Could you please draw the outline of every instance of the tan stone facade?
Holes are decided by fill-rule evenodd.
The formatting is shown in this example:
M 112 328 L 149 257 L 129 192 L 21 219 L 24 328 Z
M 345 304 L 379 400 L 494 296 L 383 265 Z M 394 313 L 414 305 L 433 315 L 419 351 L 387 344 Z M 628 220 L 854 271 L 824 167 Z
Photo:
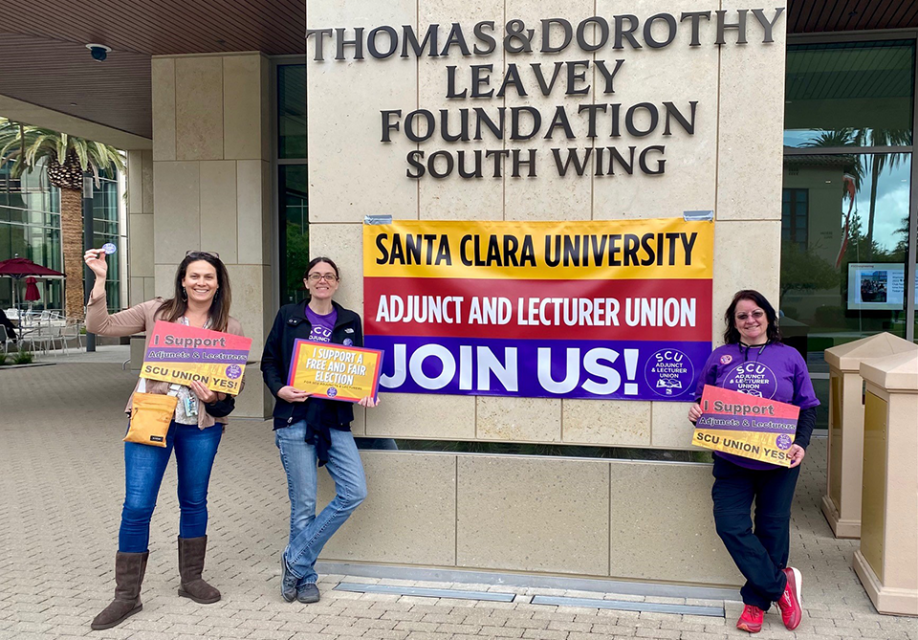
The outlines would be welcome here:
M 228 269 L 233 289 L 233 315 L 242 323 L 246 336 L 253 338 L 253 355 L 258 358 L 275 311 L 272 278 L 272 238 L 269 88 L 269 63 L 265 55 L 249 54 L 161 57 L 152 59 L 154 144 L 152 154 L 143 154 L 140 163 L 143 177 L 148 163 L 152 163 L 152 203 L 144 198 L 138 213 L 132 200 L 132 225 L 137 219 L 144 230 L 152 227 L 153 244 L 152 263 L 155 295 L 171 296 L 176 268 L 189 249 L 217 252 Z M 237 410 L 241 416 L 263 417 L 268 404 L 256 369 L 247 376 L 252 389 L 240 397 Z M 144 297 L 148 295 L 150 256 L 141 250 Z M 132 227 L 132 238 L 138 236 Z
M 574 46 L 557 55 L 510 56 L 499 48 L 490 57 L 401 58 L 334 61 L 335 49 L 327 46 L 325 61 L 314 61 L 312 45 L 307 43 L 307 112 L 309 152 L 310 244 L 313 255 L 330 255 L 345 266 L 338 299 L 351 308 L 363 308 L 360 256 L 362 223 L 367 214 L 390 214 L 396 219 L 521 220 L 595 220 L 682 216 L 684 210 L 715 210 L 714 341 L 723 333 L 722 314 L 735 290 L 755 287 L 777 302 L 779 281 L 781 152 L 784 61 L 784 21 L 779 17 L 772 44 L 762 44 L 763 33 L 749 13 L 748 46 L 689 46 L 690 30 L 681 29 L 672 47 L 586 54 Z M 326 559 L 715 584 L 738 584 L 741 580 L 714 532 L 710 514 L 710 469 L 706 465 L 441 454 L 388 453 L 366 455 L 371 496 L 349 525 L 325 548 Z M 415 144 L 402 135 L 380 143 L 380 110 L 456 110 L 460 107 L 534 106 L 549 114 L 559 104 L 575 114 L 579 104 L 612 101 L 623 104 L 698 101 L 694 135 L 665 136 L 658 129 L 639 144 L 666 144 L 666 175 L 564 176 L 540 170 L 537 178 L 489 178 L 477 180 L 406 178 L 405 155 L 414 149 L 486 149 L 487 142 Z M 691 431 L 686 403 L 601 401 L 511 397 L 384 394 L 382 407 L 364 414 L 367 436 L 688 449 Z M 355 6 L 315 1 L 307 4 L 307 28 L 353 28 L 411 25 L 422 35 L 430 24 L 462 24 L 468 34 L 476 22 L 494 19 L 498 30 L 513 17 L 537 26 L 542 18 L 562 16 L 574 24 L 594 15 L 609 16 L 621 11 L 614 3 L 486 1 L 477 3 L 420 1 Z M 592 90 L 588 96 L 508 94 L 498 102 L 446 99 L 446 65 L 456 66 L 456 77 L 468 79 L 471 65 L 492 63 L 491 86 L 498 87 L 510 64 L 620 58 L 626 59 L 613 96 L 601 94 L 602 78 L 592 65 L 586 79 Z M 536 149 L 545 163 L 554 147 L 613 143 L 586 139 L 583 122 L 572 122 L 577 140 L 503 140 L 503 149 Z M 719 4 L 647 1 L 627 8 L 645 18 L 655 13 L 721 9 Z

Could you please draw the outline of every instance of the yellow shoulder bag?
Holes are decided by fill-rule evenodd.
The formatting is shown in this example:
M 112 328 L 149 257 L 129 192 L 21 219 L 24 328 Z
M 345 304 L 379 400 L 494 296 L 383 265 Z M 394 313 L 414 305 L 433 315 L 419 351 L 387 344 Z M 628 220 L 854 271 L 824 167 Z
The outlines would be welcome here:
M 132 404 L 130 420 L 130 427 L 123 441 L 161 447 L 166 447 L 166 438 L 169 428 L 174 416 L 178 400 L 177 396 L 135 392 L 132 397 Z

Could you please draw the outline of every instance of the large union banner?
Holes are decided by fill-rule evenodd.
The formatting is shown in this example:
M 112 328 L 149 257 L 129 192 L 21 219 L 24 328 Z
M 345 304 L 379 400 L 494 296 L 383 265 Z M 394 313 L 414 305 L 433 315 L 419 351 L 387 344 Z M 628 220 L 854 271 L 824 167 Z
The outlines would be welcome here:
M 546 397 L 690 401 L 700 372 L 711 349 L 713 222 L 687 222 L 680 218 L 581 222 L 399 221 L 389 225 L 364 225 L 364 312 L 366 346 L 386 351 L 381 388 L 396 392 Z

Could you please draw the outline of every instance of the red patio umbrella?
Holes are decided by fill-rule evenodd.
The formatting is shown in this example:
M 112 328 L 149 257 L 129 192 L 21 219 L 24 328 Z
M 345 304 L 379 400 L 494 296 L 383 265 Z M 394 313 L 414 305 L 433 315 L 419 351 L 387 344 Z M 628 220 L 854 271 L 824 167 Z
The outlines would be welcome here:
M 54 270 L 35 263 L 25 258 L 15 257 L 7 260 L 0 261 L 0 276 L 16 277 L 35 276 L 40 276 L 63 277 L 63 273 Z
M 27 276 L 54 277 L 64 277 L 63 273 L 54 270 L 35 263 L 25 258 L 14 257 L 6 260 L 0 261 L 0 276 L 5 277 L 10 277 L 17 280 Z M 14 308 L 17 286 L 14 281 L 13 290 Z M 21 340 L 22 322 L 20 318 L 19 327 Z

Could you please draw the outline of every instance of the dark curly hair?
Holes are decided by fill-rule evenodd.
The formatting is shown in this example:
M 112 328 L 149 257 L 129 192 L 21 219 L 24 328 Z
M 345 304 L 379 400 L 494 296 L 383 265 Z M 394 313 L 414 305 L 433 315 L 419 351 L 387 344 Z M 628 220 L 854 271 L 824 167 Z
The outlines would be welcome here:
M 738 344 L 741 340 L 741 336 L 735 325 L 735 311 L 739 301 L 748 300 L 753 302 L 765 312 L 768 323 L 766 335 L 769 342 L 781 342 L 782 338 L 775 309 L 763 295 L 755 290 L 741 290 L 736 293 L 724 316 L 726 327 L 724 338 L 726 344 Z

